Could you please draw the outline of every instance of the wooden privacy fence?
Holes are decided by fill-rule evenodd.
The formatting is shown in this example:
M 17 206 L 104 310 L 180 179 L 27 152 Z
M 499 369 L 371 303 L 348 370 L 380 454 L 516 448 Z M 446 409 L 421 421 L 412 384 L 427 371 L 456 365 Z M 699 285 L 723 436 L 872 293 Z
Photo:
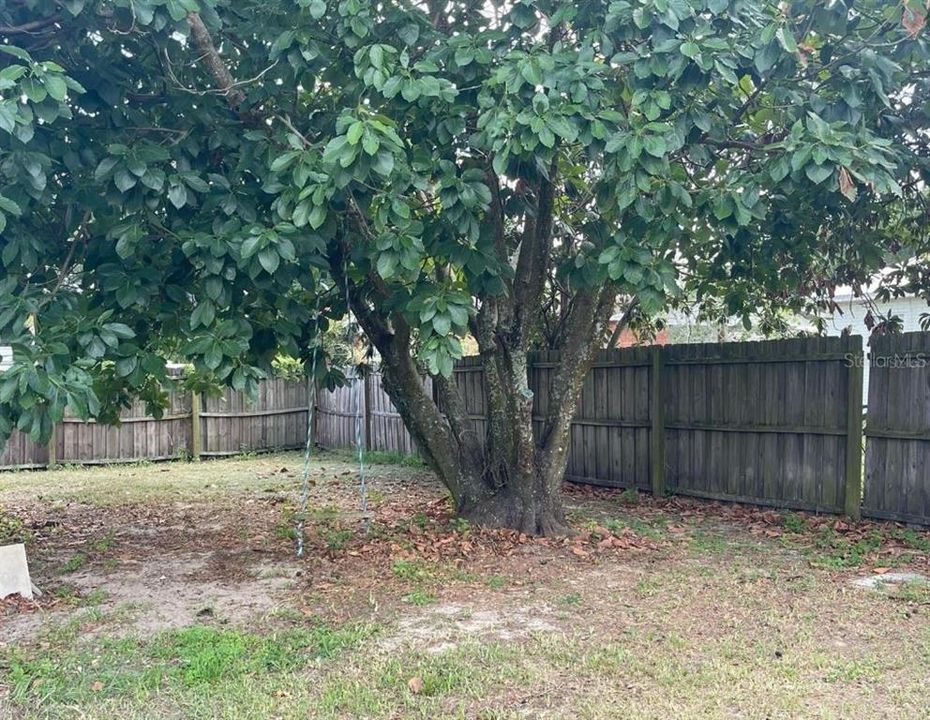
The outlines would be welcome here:
M 357 441 L 357 430 L 361 441 L 367 450 L 380 450 L 410 454 L 417 453 L 416 445 L 383 387 L 381 372 L 374 372 L 360 378 L 347 373 L 348 383 L 331 391 L 319 393 L 315 409 L 316 423 L 315 434 L 317 443 L 323 448 L 341 448 L 355 446 Z M 431 390 L 431 380 L 425 377 L 424 383 Z
M 124 462 L 232 455 L 241 453 L 304 447 L 306 442 L 309 395 L 307 382 L 293 382 L 282 379 L 270 379 L 260 383 L 259 396 L 253 404 L 243 394 L 229 389 L 216 397 L 177 391 L 169 392 L 169 405 L 160 421 L 145 413 L 144 403 L 136 402 L 120 413 L 121 423 L 115 427 L 67 416 L 54 428 L 52 440 L 48 446 L 39 445 L 20 433 L 14 433 L 0 457 L 0 468 L 39 468 L 57 464 L 102 464 Z
M 668 488 L 678 493 L 784 507 L 858 515 L 861 494 L 862 392 L 862 342 L 860 337 L 795 339 L 755 343 L 705 344 L 670 346 L 662 351 L 661 391 L 663 418 L 659 424 L 666 434 L 665 465 Z
M 866 434 L 866 483 L 863 513 L 877 518 L 928 524 L 930 516 L 930 333 L 908 333 L 895 336 L 876 337 L 872 340 L 869 391 L 869 407 Z
M 572 430 L 567 478 L 574 481 L 784 507 L 930 524 L 930 332 L 873 339 L 868 422 L 863 437 L 862 382 L 864 363 L 861 337 L 639 347 L 600 351 L 585 381 Z M 44 448 L 15 433 L 0 458 L 0 467 L 42 467 L 57 463 L 95 463 L 210 456 L 305 447 L 310 393 L 306 383 L 275 379 L 264 381 L 254 404 L 232 389 L 217 398 L 175 392 L 163 420 L 155 421 L 137 403 L 122 413 L 122 426 L 110 427 L 67 418 L 55 428 L 53 443 Z M 359 436 L 367 449 L 412 453 L 417 449 L 376 372 L 318 396 L 314 437 L 322 447 L 352 447 Z M 465 358 L 456 366 L 454 378 L 464 398 L 471 428 L 480 439 L 486 435 L 485 386 L 480 358 Z M 534 421 L 537 432 L 548 409 L 558 355 L 540 352 L 531 359 L 530 384 L 534 394 Z
M 864 357 L 861 337 L 811 338 L 741 343 L 718 343 L 639 347 L 600 351 L 585 382 L 572 430 L 567 479 L 611 487 L 643 489 L 788 508 L 859 515 L 861 506 L 863 435 L 862 392 Z M 343 447 L 355 444 L 354 419 L 358 412 L 367 448 L 410 453 L 414 445 L 374 372 L 363 384 L 320 395 L 318 439 L 324 447 Z M 463 397 L 472 431 L 481 439 L 486 433 L 485 391 L 480 357 L 458 362 L 454 377 Z M 547 411 L 557 354 L 542 352 L 532 358 L 530 376 L 537 432 Z M 924 496 L 911 489 L 909 498 L 926 497 L 930 479 L 921 462 L 912 483 Z M 886 517 L 930 524 L 930 507 L 919 512 Z M 930 400 L 924 400 L 922 431 L 928 438 L 910 442 L 930 442 Z M 870 486 L 881 480 L 897 487 L 901 480 L 882 471 L 867 480 Z M 864 511 L 879 518 L 867 501 Z

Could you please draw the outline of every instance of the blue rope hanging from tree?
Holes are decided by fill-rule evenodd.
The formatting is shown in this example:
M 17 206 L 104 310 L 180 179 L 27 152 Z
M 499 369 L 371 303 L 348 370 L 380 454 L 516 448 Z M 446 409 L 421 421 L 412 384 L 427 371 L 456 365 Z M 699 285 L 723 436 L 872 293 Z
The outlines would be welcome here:
M 309 505 L 310 471 L 314 441 L 314 422 L 317 386 L 316 379 L 317 364 L 322 341 L 319 333 L 320 317 L 320 301 L 321 293 L 317 292 L 314 323 L 314 341 L 311 362 L 308 416 L 308 424 L 301 480 L 300 505 L 296 530 L 296 556 L 302 558 L 305 551 L 305 522 Z M 360 509 L 366 535 L 370 530 L 370 521 L 367 494 L 367 480 L 365 472 L 362 403 L 362 389 L 365 378 L 357 367 L 352 377 L 352 391 L 354 399 L 355 442 L 359 467 L 360 497 Z M 351 318 L 350 308 L 349 285 L 346 279 L 345 288 L 346 310 Z
M 365 381 L 359 365 L 354 371 L 353 384 L 353 390 L 355 405 L 355 439 L 359 470 L 360 498 L 360 511 L 362 515 L 365 533 L 370 531 L 370 519 L 368 513 L 367 488 L 364 459 L 364 444 L 362 420 L 362 385 Z M 350 306 L 350 293 L 347 272 L 347 268 L 344 264 L 345 290 L 345 299 L 347 312 L 351 318 Z

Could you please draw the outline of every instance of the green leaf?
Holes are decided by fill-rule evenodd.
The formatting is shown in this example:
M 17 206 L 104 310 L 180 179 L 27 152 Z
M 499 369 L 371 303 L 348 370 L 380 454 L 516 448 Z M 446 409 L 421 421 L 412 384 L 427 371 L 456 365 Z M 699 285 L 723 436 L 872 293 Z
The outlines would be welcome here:
M 0 195 L 0 209 L 6 213 L 16 216 L 22 215 L 22 208 L 14 201 L 4 196 Z
M 319 228 L 324 224 L 327 215 L 326 208 L 322 206 L 315 206 L 309 215 L 308 222 L 311 228 L 315 230 Z
M 292 221 L 295 226 L 299 228 L 307 224 L 312 205 L 309 199 L 305 199 L 296 205 L 292 214 Z
M 216 370 L 221 364 L 223 360 L 223 354 L 219 343 L 213 342 L 204 355 L 204 363 L 209 369 Z
M 43 77 L 43 83 L 48 94 L 51 98 L 57 101 L 63 101 L 67 96 L 67 86 L 64 80 L 60 75 L 54 74 L 48 74 Z
M 30 54 L 25 50 L 12 45 L 0 45 L 0 51 L 18 58 L 31 64 L 34 62 Z
M 346 134 L 346 138 L 348 143 L 353 146 L 358 144 L 364 134 L 365 128 L 364 124 L 359 121 L 355 121 L 350 127 Z
M 183 3 L 178 0 L 167 0 L 166 5 L 170 18 L 176 22 L 184 20 L 188 12 Z
M 785 178 L 791 171 L 790 163 L 787 157 L 781 157 L 770 169 L 769 173 L 772 180 L 776 182 L 779 182 Z
M 166 177 L 164 172 L 158 169 L 152 168 L 148 168 L 145 173 L 141 178 L 142 184 L 149 188 L 158 192 L 162 190 Z
M 210 189 L 208 183 L 198 176 L 191 173 L 183 173 L 183 179 L 187 186 L 196 192 L 205 193 L 209 192 Z
M 419 37 L 419 27 L 413 23 L 402 26 L 398 32 L 398 37 L 407 45 L 413 45 Z
M 555 143 L 555 136 L 549 128 L 544 126 L 540 130 L 538 134 L 538 139 L 541 144 L 548 148 L 552 148 Z
M 313 19 L 317 20 L 323 17 L 326 12 L 326 3 L 322 0 L 311 0 L 308 5 L 308 9 L 310 14 Z
M 435 333 L 441 336 L 444 336 L 448 334 L 451 328 L 451 317 L 447 314 L 438 314 L 433 317 L 432 322 L 433 329 Z
M 474 48 L 470 47 L 463 47 L 457 49 L 454 55 L 454 62 L 460 67 L 467 67 L 474 59 Z
M 243 242 L 240 250 L 240 254 L 243 259 L 251 258 L 258 250 L 262 242 L 263 238 L 259 235 L 249 235 Z
M 659 135 L 646 135 L 643 140 L 643 145 L 646 152 L 655 157 L 664 157 L 667 151 L 667 146 L 664 138 Z
M 372 169 L 379 174 L 386 177 L 390 175 L 394 167 L 394 158 L 392 153 L 386 150 L 382 150 L 376 155 L 372 165 Z
M 375 155 L 380 147 L 380 142 L 377 136 L 371 131 L 366 129 L 362 139 L 362 145 L 365 152 L 369 155 Z
M 95 180 L 100 181 L 107 177 L 119 161 L 119 159 L 115 157 L 110 156 L 103 159 L 98 165 L 95 171 L 94 176 Z
M 269 275 L 273 275 L 278 268 L 280 260 L 278 253 L 273 247 L 267 247 L 259 252 L 258 256 L 259 262 L 262 267 Z
M 107 323 L 103 325 L 105 329 L 120 339 L 131 339 L 137 335 L 127 324 L 115 322 L 113 323 Z
M 29 100 L 34 103 L 40 103 L 44 101 L 48 95 L 48 92 L 43 84 L 38 81 L 34 78 L 26 78 L 20 85 L 24 93 Z
M 700 54 L 700 47 L 693 41 L 687 41 L 682 43 L 679 49 L 681 54 L 693 60 L 697 58 Z
M 520 71 L 522 76 L 527 83 L 533 86 L 539 86 L 543 84 L 543 77 L 538 63 L 533 59 L 526 59 L 520 66 Z
M 415 102 L 420 96 L 421 92 L 419 82 L 415 80 L 407 80 L 402 83 L 401 96 L 408 102 Z
M 175 208 L 180 209 L 184 207 L 187 202 L 187 190 L 182 184 L 174 184 L 169 187 L 168 196 L 170 202 Z
M 832 175 L 834 171 L 832 165 L 819 165 L 812 163 L 805 166 L 805 173 L 810 180 L 816 184 L 820 184 Z
M 15 112 L 11 106 L 11 101 L 7 100 L 0 100 L 0 128 L 8 133 L 12 133 L 16 125 L 16 117 Z
M 792 32 L 787 26 L 782 26 L 777 30 L 776 35 L 779 42 L 786 52 L 793 54 L 798 50 L 796 41 Z
M 215 309 L 213 303 L 209 301 L 203 301 L 196 306 L 191 314 L 190 324 L 192 329 L 196 329 L 200 325 L 207 327 L 211 325 L 215 318 Z
M 270 167 L 272 172 L 280 172 L 288 168 L 300 156 L 301 152 L 296 150 L 292 150 L 284 153 L 281 155 L 275 158 Z
M 378 274 L 385 279 L 390 279 L 394 274 L 397 263 L 397 256 L 391 252 L 384 252 L 379 255 L 376 264 Z
M 329 164 L 334 164 L 338 162 L 341 157 L 344 150 L 347 146 L 348 139 L 344 135 L 340 135 L 333 138 L 329 141 L 324 149 L 322 157 L 322 162 Z
M 371 47 L 369 54 L 369 60 L 372 66 L 379 69 L 383 68 L 384 58 L 384 52 L 382 46 L 378 44 L 376 44 Z
M 127 192 L 135 186 L 137 182 L 137 178 L 125 168 L 119 168 L 114 175 L 114 182 L 117 188 L 123 193 Z

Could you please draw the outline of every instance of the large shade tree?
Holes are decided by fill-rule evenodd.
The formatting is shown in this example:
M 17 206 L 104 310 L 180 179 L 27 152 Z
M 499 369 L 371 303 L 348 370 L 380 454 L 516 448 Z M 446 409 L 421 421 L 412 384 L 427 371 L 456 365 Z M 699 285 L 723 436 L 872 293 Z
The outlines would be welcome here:
M 615 312 L 653 316 L 681 294 L 745 319 L 810 302 L 827 302 L 837 283 L 859 285 L 887 263 L 926 256 L 930 52 L 923 27 L 927 8 L 919 1 L 600 0 L 502 3 L 486 0 L 0 0 L 0 226 L 0 337 L 15 344 L 16 365 L 0 377 L 0 433 L 22 430 L 46 437 L 67 404 L 80 415 L 107 418 L 133 395 L 158 405 L 166 360 L 191 361 L 201 381 L 251 388 L 279 351 L 308 359 L 326 322 L 352 312 L 381 357 L 388 391 L 428 462 L 449 489 L 457 511 L 470 518 L 537 534 L 566 529 L 557 491 L 567 463 L 569 427 L 584 376 Z M 475 437 L 450 373 L 467 333 L 476 339 L 484 364 L 489 412 L 487 437 Z M 534 425 L 534 397 L 528 385 L 528 353 L 539 347 L 560 351 L 547 414 Z M 434 375 L 435 397 L 424 389 L 424 372 Z

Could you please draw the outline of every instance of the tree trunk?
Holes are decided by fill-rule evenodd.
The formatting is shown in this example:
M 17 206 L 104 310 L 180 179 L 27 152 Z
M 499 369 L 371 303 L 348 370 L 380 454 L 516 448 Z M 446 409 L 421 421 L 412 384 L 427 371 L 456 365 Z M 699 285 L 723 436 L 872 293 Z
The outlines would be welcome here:
M 476 438 L 454 379 L 435 378 L 436 401 L 427 390 L 412 353 L 408 326 L 400 316 L 384 321 L 361 297 L 353 299 L 353 309 L 366 333 L 381 354 L 384 387 L 432 470 L 448 488 L 457 514 L 479 525 L 509 528 L 531 535 L 563 535 L 572 533 L 562 506 L 560 491 L 568 459 L 571 425 L 584 380 L 602 337 L 610 304 L 597 292 L 576 301 L 570 328 L 555 373 L 548 414 L 543 420 L 541 433 L 534 433 L 534 394 L 529 386 L 530 362 L 523 341 L 513 342 L 499 337 L 491 346 L 480 340 L 487 397 L 487 436 Z
M 530 478 L 522 479 L 502 488 L 474 504 L 462 506 L 456 510 L 460 516 L 477 525 L 491 527 L 513 529 L 528 535 L 549 536 L 560 536 L 572 534 L 572 529 L 566 520 L 559 490 L 561 478 L 555 482 L 539 473 Z
M 573 292 L 565 316 L 565 331 L 555 349 L 560 352 L 545 418 L 534 417 L 534 394 L 530 386 L 529 348 L 540 324 L 542 301 L 552 244 L 555 162 L 546 177 L 538 178 L 532 195 L 537 199 L 535 211 L 524 216 L 512 280 L 505 294 L 482 298 L 473 325 L 483 364 L 487 406 L 487 434 L 477 438 L 454 378 L 435 377 L 436 400 L 425 389 L 414 355 L 411 329 L 402 313 L 383 309 L 391 304 L 391 291 L 374 271 L 354 284 L 345 275 L 341 254 L 348 251 L 347 246 L 330 257 L 331 272 L 348 290 L 352 310 L 382 359 L 384 387 L 431 468 L 448 488 L 457 514 L 481 525 L 510 528 L 532 535 L 563 535 L 571 532 L 562 505 L 560 492 L 568 460 L 571 426 L 585 377 L 604 338 L 617 291 L 615 286 L 590 287 Z M 493 200 L 489 218 L 497 239 L 501 262 L 510 262 L 497 179 L 488 171 Z

